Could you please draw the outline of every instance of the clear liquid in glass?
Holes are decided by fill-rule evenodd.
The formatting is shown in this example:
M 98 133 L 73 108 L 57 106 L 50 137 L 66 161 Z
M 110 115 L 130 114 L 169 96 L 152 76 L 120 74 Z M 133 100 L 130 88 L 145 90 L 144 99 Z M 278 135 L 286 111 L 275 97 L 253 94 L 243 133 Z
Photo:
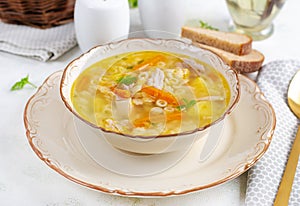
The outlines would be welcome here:
M 266 38 L 270 36 L 273 32 L 273 26 L 272 22 L 275 17 L 283 6 L 285 0 L 226 0 L 228 8 L 232 18 L 234 24 L 230 29 L 238 32 L 247 34 L 251 36 L 255 40 L 261 40 Z

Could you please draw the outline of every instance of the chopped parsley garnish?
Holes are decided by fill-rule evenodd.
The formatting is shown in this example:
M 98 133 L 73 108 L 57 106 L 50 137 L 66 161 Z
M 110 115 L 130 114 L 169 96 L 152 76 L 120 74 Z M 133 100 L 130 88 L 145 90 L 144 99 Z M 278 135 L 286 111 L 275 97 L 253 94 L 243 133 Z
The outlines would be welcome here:
M 196 104 L 198 102 L 196 100 L 192 100 L 188 101 L 187 99 L 183 99 L 184 104 L 178 106 L 177 108 L 181 111 L 186 110 L 190 108 Z
M 129 75 L 128 76 L 124 76 L 122 77 L 118 80 L 117 81 L 118 83 L 127 85 L 127 86 L 135 82 L 136 82 L 137 78 L 138 77 L 134 77 Z

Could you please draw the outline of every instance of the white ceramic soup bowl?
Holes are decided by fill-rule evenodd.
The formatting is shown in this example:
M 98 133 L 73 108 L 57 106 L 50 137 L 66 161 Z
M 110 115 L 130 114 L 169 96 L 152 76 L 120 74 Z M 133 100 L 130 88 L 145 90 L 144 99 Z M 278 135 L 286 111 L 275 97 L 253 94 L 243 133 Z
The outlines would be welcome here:
M 209 51 L 199 48 L 181 40 L 169 39 L 142 39 L 130 39 L 98 46 L 85 53 L 70 63 L 64 70 L 61 82 L 60 89 L 61 97 L 67 109 L 73 114 L 76 127 L 80 136 L 80 140 L 86 150 L 92 153 L 97 149 L 97 145 L 103 144 L 103 140 L 114 148 L 130 152 L 144 154 L 156 154 L 182 150 L 188 150 L 192 146 L 194 142 L 200 139 L 204 140 L 208 136 L 209 130 L 213 129 L 224 120 L 225 117 L 231 112 L 238 101 L 239 97 L 239 81 L 236 72 L 228 66 L 216 55 Z M 169 52 L 186 55 L 190 57 L 195 58 L 213 67 L 225 77 L 229 85 L 231 94 L 229 103 L 224 113 L 216 120 L 207 126 L 195 129 L 196 130 L 176 134 L 148 136 L 136 136 L 109 131 L 98 126 L 94 123 L 86 120 L 76 110 L 71 100 L 72 85 L 77 78 L 85 69 L 99 61 L 108 57 L 129 52 L 141 51 L 150 50 L 156 51 Z

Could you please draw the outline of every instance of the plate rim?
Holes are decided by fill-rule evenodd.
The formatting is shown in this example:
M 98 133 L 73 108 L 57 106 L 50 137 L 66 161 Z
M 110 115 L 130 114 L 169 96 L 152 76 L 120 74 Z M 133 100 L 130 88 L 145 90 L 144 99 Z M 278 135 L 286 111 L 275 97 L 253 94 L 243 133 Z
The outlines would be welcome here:
M 270 110 L 272 114 L 272 118 L 271 119 L 273 123 L 269 129 L 268 135 L 266 139 L 267 143 L 262 151 L 254 157 L 250 163 L 248 163 L 241 169 L 236 170 L 234 173 L 220 180 L 201 186 L 194 187 L 189 189 L 175 190 L 168 191 L 164 192 L 158 192 L 150 191 L 146 192 L 136 191 L 127 191 L 120 189 L 111 189 L 98 185 L 92 184 L 74 177 L 65 172 L 60 168 L 58 167 L 37 148 L 33 142 L 35 138 L 30 129 L 29 121 L 27 115 L 31 101 L 37 96 L 52 78 L 56 78 L 61 77 L 63 70 L 58 70 L 47 77 L 41 85 L 36 91 L 28 100 L 25 107 L 23 114 L 23 120 L 26 132 L 26 136 L 29 143 L 32 149 L 41 160 L 52 169 L 61 175 L 69 180 L 78 184 L 85 187 L 108 194 L 118 195 L 130 197 L 162 197 L 177 196 L 186 194 L 198 191 L 216 186 L 226 182 L 235 178 L 241 175 L 251 168 L 265 153 L 268 149 L 273 137 L 276 125 L 276 117 L 275 112 L 271 104 L 267 100 L 255 81 L 245 75 L 239 74 L 239 78 L 241 77 L 245 79 L 253 84 L 255 89 L 254 93 L 258 95 L 261 101 L 265 103 Z M 242 82 L 240 86 L 242 87 Z

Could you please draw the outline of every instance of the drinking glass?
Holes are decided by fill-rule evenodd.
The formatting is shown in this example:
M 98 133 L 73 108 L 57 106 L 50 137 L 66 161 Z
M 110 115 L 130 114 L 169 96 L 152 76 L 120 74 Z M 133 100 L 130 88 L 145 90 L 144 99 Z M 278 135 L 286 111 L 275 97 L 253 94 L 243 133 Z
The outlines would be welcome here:
M 232 18 L 233 22 L 229 29 L 237 32 L 246 34 L 250 36 L 255 40 L 260 40 L 264 39 L 268 37 L 272 34 L 274 29 L 272 22 L 281 9 L 285 1 L 286 0 L 226 0 L 227 6 L 230 14 Z
M 144 29 L 145 34 L 149 37 L 154 38 L 175 38 L 180 36 L 181 28 L 184 24 L 185 18 L 185 10 L 186 0 L 138 0 L 138 6 L 142 24 Z

